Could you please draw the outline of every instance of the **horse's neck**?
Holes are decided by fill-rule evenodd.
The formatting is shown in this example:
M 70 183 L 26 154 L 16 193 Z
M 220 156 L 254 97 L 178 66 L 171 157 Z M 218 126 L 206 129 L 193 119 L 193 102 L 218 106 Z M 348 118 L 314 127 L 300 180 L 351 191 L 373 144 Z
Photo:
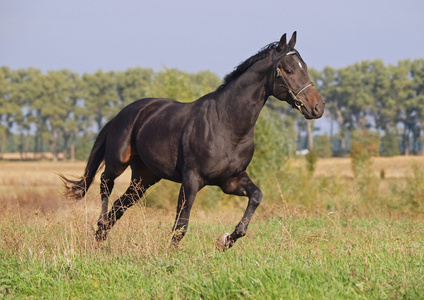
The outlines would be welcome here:
M 267 92 L 265 83 L 266 81 L 263 74 L 244 74 L 234 82 L 218 96 L 219 108 L 223 117 L 222 121 L 229 125 L 236 135 L 242 136 L 253 132 L 255 124 L 264 105 L 269 95 Z

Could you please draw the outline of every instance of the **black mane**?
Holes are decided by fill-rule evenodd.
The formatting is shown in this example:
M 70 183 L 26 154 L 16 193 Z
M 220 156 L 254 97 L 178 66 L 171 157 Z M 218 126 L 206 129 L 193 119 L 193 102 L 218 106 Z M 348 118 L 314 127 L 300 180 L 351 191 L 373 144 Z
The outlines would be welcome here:
M 278 42 L 274 42 L 270 44 L 261 49 L 258 53 L 249 58 L 240 64 L 230 73 L 225 76 L 223 84 L 219 86 L 217 90 L 220 90 L 227 86 L 230 83 L 238 78 L 249 68 L 255 63 L 258 61 L 263 59 L 268 56 L 268 55 L 271 50 L 275 50 L 279 43 Z

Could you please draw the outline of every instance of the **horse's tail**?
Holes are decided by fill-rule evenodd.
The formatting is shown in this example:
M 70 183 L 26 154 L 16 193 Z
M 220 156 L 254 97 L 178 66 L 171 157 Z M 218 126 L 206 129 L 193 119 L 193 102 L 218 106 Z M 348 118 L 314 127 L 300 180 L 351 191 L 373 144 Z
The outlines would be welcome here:
M 105 158 L 105 151 L 106 147 L 107 135 L 110 125 L 109 121 L 102 129 L 98 135 L 96 139 L 90 154 L 88 160 L 85 170 L 84 175 L 76 180 L 70 180 L 60 173 L 59 175 L 63 182 L 63 183 L 67 190 L 65 196 L 78 200 L 83 198 L 94 179 L 97 172 L 100 166 Z

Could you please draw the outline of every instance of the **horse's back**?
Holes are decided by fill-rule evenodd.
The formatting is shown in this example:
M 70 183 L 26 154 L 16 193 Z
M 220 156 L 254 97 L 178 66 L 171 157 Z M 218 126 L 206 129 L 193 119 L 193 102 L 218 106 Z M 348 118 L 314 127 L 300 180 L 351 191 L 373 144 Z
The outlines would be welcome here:
M 149 98 L 138 100 L 124 108 L 115 118 L 110 126 L 114 142 L 108 144 L 112 148 L 117 149 L 120 161 L 128 161 L 132 158 L 138 158 L 142 164 L 159 177 L 179 182 L 182 180 L 184 171 L 195 170 L 207 182 L 219 182 L 231 175 L 243 171 L 249 162 L 253 153 L 253 138 L 247 137 L 251 142 L 245 142 L 236 143 L 231 140 L 231 135 L 226 133 L 227 129 L 219 120 L 216 107 L 217 104 L 212 97 L 204 97 L 194 102 L 188 103 L 181 103 L 171 99 Z
M 159 98 L 145 98 L 133 102 L 120 111 L 112 121 L 109 137 L 114 140 L 109 145 L 111 151 L 116 151 L 118 148 L 118 154 L 123 162 L 128 160 L 137 158 L 148 168 L 159 177 L 170 179 L 176 181 L 180 181 L 181 175 L 181 171 L 178 165 L 178 154 L 179 144 L 184 125 L 190 117 L 190 103 L 181 103 L 171 99 Z

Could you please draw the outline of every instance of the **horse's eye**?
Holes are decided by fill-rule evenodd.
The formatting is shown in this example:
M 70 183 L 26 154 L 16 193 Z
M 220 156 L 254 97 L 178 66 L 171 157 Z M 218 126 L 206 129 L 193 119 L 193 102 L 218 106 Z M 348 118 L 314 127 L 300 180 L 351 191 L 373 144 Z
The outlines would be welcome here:
M 290 75 L 291 74 L 294 72 L 290 69 L 286 69 L 285 72 Z

